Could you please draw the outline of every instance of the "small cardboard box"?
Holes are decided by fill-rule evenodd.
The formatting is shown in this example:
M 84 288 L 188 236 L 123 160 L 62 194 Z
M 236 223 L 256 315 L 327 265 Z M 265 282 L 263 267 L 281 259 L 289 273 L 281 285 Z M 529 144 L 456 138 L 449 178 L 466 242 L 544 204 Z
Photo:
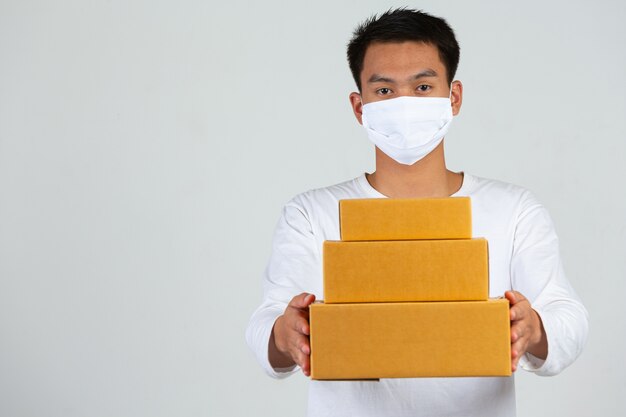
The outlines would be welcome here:
M 341 240 L 346 241 L 389 240 L 442 239 L 472 238 L 471 202 L 469 197 L 448 197 L 446 198 L 395 199 L 378 198 L 370 199 L 348 199 L 339 201 L 340 228 Z
M 406 303 L 332 304 L 314 303 L 310 307 L 311 378 L 321 380 L 369 379 L 413 377 L 510 376 L 511 370 L 509 304 L 505 298 L 485 301 Z
M 487 300 L 489 280 L 488 245 L 484 238 L 475 239 L 441 240 L 377 241 L 362 242 L 325 241 L 323 249 L 324 302 L 329 303 L 430 301 Z

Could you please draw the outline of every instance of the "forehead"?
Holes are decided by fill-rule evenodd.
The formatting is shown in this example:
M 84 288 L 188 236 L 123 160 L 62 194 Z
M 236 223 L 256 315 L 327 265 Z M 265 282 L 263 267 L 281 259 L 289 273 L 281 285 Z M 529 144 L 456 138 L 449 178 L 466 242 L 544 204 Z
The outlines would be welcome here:
M 431 44 L 427 43 L 411 41 L 403 42 L 377 42 L 370 44 L 366 50 L 363 64 L 362 79 L 366 79 L 373 74 L 397 75 L 404 74 L 413 74 L 429 68 L 434 70 L 442 77 L 445 73 L 445 67 L 439 56 L 437 47 Z

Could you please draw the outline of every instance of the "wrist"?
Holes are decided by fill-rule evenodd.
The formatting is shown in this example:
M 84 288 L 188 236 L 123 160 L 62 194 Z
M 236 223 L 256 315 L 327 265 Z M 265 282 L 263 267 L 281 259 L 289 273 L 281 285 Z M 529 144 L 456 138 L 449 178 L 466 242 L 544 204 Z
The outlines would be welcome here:
M 282 337 L 282 327 L 284 316 L 280 315 L 276 320 L 272 329 L 271 338 L 276 349 L 279 353 L 284 353 L 282 342 L 283 338 Z
M 295 365 L 295 363 L 291 358 L 282 345 L 282 320 L 283 316 L 280 316 L 275 322 L 270 335 L 269 346 L 269 360 L 272 367 L 277 368 L 286 368 Z
M 533 308 L 532 310 L 535 324 L 533 327 L 533 332 L 527 351 L 537 357 L 541 359 L 546 359 L 547 355 L 547 339 L 544 328 L 543 323 L 539 314 Z

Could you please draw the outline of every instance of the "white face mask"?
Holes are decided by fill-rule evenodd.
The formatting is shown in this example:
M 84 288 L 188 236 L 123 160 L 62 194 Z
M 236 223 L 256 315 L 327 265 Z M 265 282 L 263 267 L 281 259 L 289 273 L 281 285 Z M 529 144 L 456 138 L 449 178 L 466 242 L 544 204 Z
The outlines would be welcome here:
M 424 157 L 437 147 L 447 132 L 453 118 L 450 98 L 440 97 L 415 97 L 403 96 L 401 97 L 373 102 L 363 105 L 362 112 L 362 122 L 369 138 L 381 151 L 401 164 L 411 165 Z

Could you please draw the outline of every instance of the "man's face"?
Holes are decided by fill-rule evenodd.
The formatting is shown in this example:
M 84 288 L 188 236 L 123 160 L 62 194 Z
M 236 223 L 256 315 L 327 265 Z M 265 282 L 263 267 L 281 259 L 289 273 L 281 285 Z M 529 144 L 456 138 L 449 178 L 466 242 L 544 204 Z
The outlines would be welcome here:
M 364 59 L 363 69 L 361 75 L 361 93 L 351 93 L 350 98 L 356 118 L 361 124 L 362 104 L 404 96 L 427 97 L 448 97 L 450 93 L 450 86 L 447 81 L 447 73 L 444 65 L 440 58 L 436 46 L 420 42 L 408 41 L 395 43 L 373 43 L 368 46 Z M 452 94 L 451 98 L 454 115 L 458 114 L 461 105 L 462 87 L 460 81 L 454 81 L 452 87 Z

